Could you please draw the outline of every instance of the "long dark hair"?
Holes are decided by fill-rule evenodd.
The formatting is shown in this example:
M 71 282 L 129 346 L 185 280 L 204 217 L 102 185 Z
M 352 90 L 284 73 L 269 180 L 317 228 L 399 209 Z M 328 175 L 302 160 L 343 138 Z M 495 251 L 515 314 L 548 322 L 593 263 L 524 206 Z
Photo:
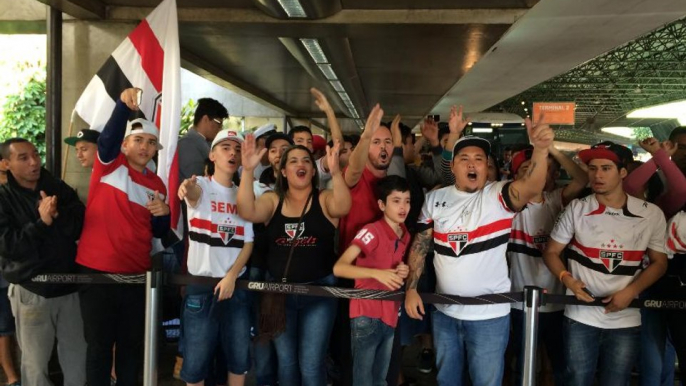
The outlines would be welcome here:
M 314 171 L 314 175 L 312 179 L 313 189 L 319 189 L 319 179 L 317 166 L 312 152 L 307 148 L 301 145 L 295 145 L 290 147 L 285 151 L 280 160 L 279 169 L 277 173 L 277 178 L 274 190 L 281 200 L 283 200 L 289 188 L 287 178 L 283 176 L 282 172 L 286 167 L 288 156 L 291 151 L 298 150 L 306 151 L 311 160 Z

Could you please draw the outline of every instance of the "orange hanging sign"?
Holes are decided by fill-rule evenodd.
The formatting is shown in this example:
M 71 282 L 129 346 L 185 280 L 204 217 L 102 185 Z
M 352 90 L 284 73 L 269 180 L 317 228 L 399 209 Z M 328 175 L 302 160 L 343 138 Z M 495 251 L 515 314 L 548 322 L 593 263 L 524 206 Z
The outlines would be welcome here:
M 539 123 L 541 115 L 544 117 L 542 123 L 560 125 L 575 125 L 575 110 L 576 106 L 575 102 L 533 102 L 533 123 Z

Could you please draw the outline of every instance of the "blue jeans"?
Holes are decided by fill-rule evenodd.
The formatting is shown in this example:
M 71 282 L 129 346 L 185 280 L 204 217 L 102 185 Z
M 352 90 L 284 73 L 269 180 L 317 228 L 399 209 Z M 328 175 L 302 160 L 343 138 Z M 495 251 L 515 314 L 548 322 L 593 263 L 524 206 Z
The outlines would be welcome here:
M 625 386 L 629 384 L 631 376 L 631 370 L 638 356 L 640 348 L 640 327 L 613 329 L 603 329 L 591 326 L 570 319 L 565 317 L 564 326 L 565 359 L 567 364 L 566 373 L 566 386 L 589 386 L 593 384 L 597 367 L 599 371 L 599 384 L 605 386 Z
M 558 311 L 554 312 L 539 313 L 539 327 L 537 336 L 539 344 L 544 344 L 551 363 L 556 386 L 560 386 L 564 385 L 564 375 L 565 367 L 562 335 L 564 316 L 564 311 Z M 522 385 L 524 358 L 524 333 L 525 315 L 523 311 L 518 309 L 512 309 L 511 314 L 513 330 L 513 336 L 512 349 L 517 358 L 516 367 L 513 372 L 515 379 L 515 385 Z
M 353 386 L 386 386 L 386 377 L 390 362 L 393 346 L 394 332 L 394 328 L 386 324 L 380 319 L 361 316 L 350 320 L 351 330 L 351 343 L 353 359 Z
M 183 367 L 180 374 L 182 379 L 189 383 L 197 383 L 209 376 L 210 363 L 214 358 L 217 343 L 219 343 L 225 358 L 229 372 L 235 374 L 245 374 L 250 368 L 250 295 L 247 291 L 236 289 L 230 299 L 219 301 L 212 292 L 212 287 L 206 287 L 204 291 L 201 286 L 188 286 L 184 304 L 183 325 L 185 342 Z
M 325 360 L 328 343 L 335 318 L 337 305 L 337 299 L 320 297 L 296 295 L 287 295 L 286 300 L 286 330 L 274 339 L 278 362 L 278 376 L 280 386 L 321 386 L 326 385 L 326 375 Z M 332 274 L 310 284 L 329 286 L 335 285 L 336 279 Z
M 492 319 L 473 321 L 456 319 L 446 315 L 437 310 L 432 314 L 434 344 L 438 371 L 437 379 L 438 385 L 460 385 L 465 377 L 465 358 L 473 386 L 498 386 L 502 384 L 504 368 L 504 356 L 508 341 L 510 321 L 510 315 Z

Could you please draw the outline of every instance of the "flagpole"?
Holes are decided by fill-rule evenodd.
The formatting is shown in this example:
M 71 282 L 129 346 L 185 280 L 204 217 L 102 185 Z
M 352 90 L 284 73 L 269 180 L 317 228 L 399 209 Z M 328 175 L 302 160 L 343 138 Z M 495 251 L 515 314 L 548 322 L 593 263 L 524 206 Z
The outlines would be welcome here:
M 67 167 L 67 160 L 71 146 L 67 145 L 67 148 L 64 155 L 63 159 L 63 163 L 61 179 L 64 180 L 65 178 Z M 76 109 L 74 108 L 71 115 L 68 134 L 67 137 L 71 137 L 76 113 Z

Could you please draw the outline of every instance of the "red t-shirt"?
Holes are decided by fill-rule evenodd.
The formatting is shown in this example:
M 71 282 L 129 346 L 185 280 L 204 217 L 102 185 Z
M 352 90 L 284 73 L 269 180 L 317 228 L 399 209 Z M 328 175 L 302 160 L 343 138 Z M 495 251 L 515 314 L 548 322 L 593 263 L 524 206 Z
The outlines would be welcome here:
M 400 224 L 404 235 L 400 238 L 383 218 L 373 223 L 368 224 L 361 229 L 352 241 L 352 245 L 357 246 L 362 250 L 355 263 L 359 267 L 382 269 L 389 269 L 394 268 L 402 261 L 410 239 L 409 234 L 404 224 Z M 396 328 L 400 303 L 396 301 L 353 299 L 350 302 L 350 318 L 363 316 L 382 320 L 386 325 Z M 389 290 L 386 286 L 374 279 L 355 279 L 355 289 L 368 289 Z
M 343 253 L 350 244 L 355 236 L 362 226 L 373 222 L 382 217 L 382 213 L 378 205 L 375 192 L 376 183 L 379 179 L 365 166 L 359 181 L 350 191 L 353 205 L 349 213 L 339 221 L 339 253 Z
M 138 172 L 129 165 L 124 154 L 120 153 L 111 163 L 103 164 L 97 156 L 91 177 L 83 229 L 79 243 L 76 261 L 80 265 L 101 271 L 113 273 L 143 273 L 151 267 L 150 255 L 153 235 L 150 211 L 146 208 L 146 203 L 154 197 L 154 192 L 158 191 L 163 201 L 167 193 L 165 185 L 157 175 L 149 170 L 144 173 Z

